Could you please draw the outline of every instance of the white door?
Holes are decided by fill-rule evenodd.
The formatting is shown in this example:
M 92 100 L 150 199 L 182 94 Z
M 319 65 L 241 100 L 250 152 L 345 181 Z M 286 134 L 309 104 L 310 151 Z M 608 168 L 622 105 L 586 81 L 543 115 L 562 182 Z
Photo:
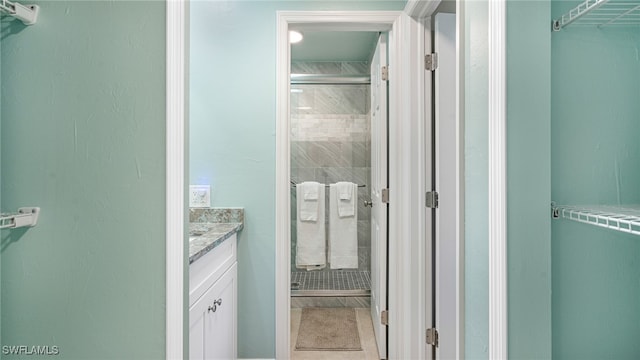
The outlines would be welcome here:
M 387 204 L 382 202 L 382 191 L 387 188 L 388 179 L 387 168 L 387 81 L 382 78 L 382 74 L 387 68 L 387 48 L 386 35 L 381 33 L 371 64 L 371 197 L 372 201 L 371 220 L 371 313 L 376 340 L 380 357 L 387 358 L 387 327 L 381 323 L 381 313 L 387 309 Z
M 435 359 L 458 359 L 457 344 L 458 340 L 457 331 L 458 320 L 457 301 L 458 278 L 457 267 L 458 219 L 457 215 L 459 170 L 458 130 L 456 112 L 456 15 L 447 13 L 437 13 L 434 18 L 434 50 L 438 58 L 438 66 L 434 73 L 435 87 L 435 174 L 436 178 L 435 187 L 440 199 L 437 210 L 435 210 L 435 269 L 436 273 L 435 290 L 435 327 L 438 332 L 438 344 L 436 348 Z

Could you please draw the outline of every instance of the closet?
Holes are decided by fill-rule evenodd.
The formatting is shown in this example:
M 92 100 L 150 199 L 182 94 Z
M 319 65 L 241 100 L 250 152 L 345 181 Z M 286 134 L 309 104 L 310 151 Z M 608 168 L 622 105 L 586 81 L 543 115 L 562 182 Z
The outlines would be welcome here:
M 553 24 L 551 62 L 551 120 L 552 244 L 552 349 L 554 358 L 565 359 L 640 359 L 640 219 L 640 62 L 640 1 L 589 0 L 580 2 L 552 1 Z

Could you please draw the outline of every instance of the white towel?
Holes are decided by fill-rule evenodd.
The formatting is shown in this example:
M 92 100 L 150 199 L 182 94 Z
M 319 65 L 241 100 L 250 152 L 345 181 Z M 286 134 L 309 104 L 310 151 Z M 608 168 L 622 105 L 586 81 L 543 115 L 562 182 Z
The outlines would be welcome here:
M 297 227 L 296 256 L 296 267 L 308 270 L 321 269 L 326 266 L 326 241 L 325 218 L 325 186 L 315 182 L 318 193 L 317 199 L 312 201 L 304 200 L 304 186 L 298 185 L 296 189 L 297 204 L 298 214 L 296 223 Z M 309 202 L 315 203 L 316 216 L 314 220 L 301 220 L 301 211 L 303 204 Z
M 336 185 L 338 186 L 339 198 L 341 200 L 351 200 L 353 192 L 353 183 L 349 182 L 337 182 Z
M 349 182 L 337 182 L 336 185 L 338 193 L 338 213 L 339 217 L 344 217 L 355 216 L 356 211 L 357 191 L 357 185 L 353 183 Z
M 354 206 L 354 215 L 346 217 L 340 217 L 338 211 L 340 200 L 339 192 L 337 184 L 330 184 L 329 229 L 329 258 L 330 268 L 337 269 L 358 268 L 357 215 L 357 206 Z M 354 190 L 351 201 L 357 202 L 357 190 Z
M 318 198 L 319 193 L 319 189 L 321 185 L 317 182 L 303 182 L 303 183 L 299 185 L 302 186 L 303 192 L 303 199 L 306 200 L 317 200 Z
M 324 187 L 317 182 L 304 182 L 297 185 L 297 199 L 303 201 L 298 201 L 298 218 L 303 221 L 318 221 L 319 201 L 319 194 L 321 187 L 324 194 Z

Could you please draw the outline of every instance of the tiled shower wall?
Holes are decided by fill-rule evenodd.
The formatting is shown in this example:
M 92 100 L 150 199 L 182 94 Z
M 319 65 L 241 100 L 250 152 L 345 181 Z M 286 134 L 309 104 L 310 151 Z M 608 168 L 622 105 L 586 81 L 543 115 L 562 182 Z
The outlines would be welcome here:
M 363 200 L 370 200 L 370 89 L 369 85 L 292 85 L 291 100 L 291 175 L 293 182 L 316 181 L 326 185 L 340 181 L 348 181 L 367 186 L 358 188 L 358 242 L 359 270 L 370 270 L 370 237 L 371 233 L 370 208 L 363 205 Z M 291 73 L 332 74 L 369 74 L 369 62 L 292 62 Z M 296 231 L 296 192 L 293 186 L 291 195 L 292 203 L 292 247 L 291 252 L 292 270 L 296 272 L 295 261 L 297 236 Z M 327 215 L 325 221 L 328 235 L 329 189 L 326 188 L 325 203 Z

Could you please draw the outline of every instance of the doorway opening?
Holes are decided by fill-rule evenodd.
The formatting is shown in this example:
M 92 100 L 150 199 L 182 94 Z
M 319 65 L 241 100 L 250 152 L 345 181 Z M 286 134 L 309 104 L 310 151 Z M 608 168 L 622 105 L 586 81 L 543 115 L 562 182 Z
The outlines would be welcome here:
M 424 331 L 426 315 L 422 305 L 426 300 L 425 251 L 424 235 L 431 225 L 424 222 L 426 212 L 423 201 L 418 200 L 424 195 L 428 180 L 425 176 L 425 164 L 423 152 L 426 131 L 424 120 L 424 78 L 411 76 L 424 70 L 424 26 L 400 12 L 375 11 L 355 12 L 346 11 L 330 12 L 284 12 L 278 12 L 277 43 L 276 187 L 276 358 L 289 358 L 293 347 L 290 329 L 292 253 L 291 232 L 292 211 L 291 207 L 292 179 L 291 168 L 291 55 L 288 31 L 294 29 L 305 32 L 314 31 L 351 31 L 388 33 L 388 68 L 391 79 L 388 83 L 388 141 L 389 173 L 388 237 L 397 242 L 389 248 L 388 259 L 388 304 L 388 325 L 383 327 L 388 335 L 388 358 L 423 358 Z M 380 324 L 384 319 L 372 317 L 372 322 Z M 371 195 L 383 196 L 382 190 L 375 194 L 372 190 Z
M 346 31 L 299 31 L 304 40 L 291 44 L 290 120 L 291 228 L 291 303 L 292 359 L 309 355 L 309 351 L 329 351 L 344 358 L 355 356 L 373 359 L 386 358 L 386 328 L 372 320 L 380 318 L 380 313 L 386 310 L 387 255 L 386 246 L 386 203 L 377 202 L 375 194 L 387 184 L 386 161 L 387 80 L 380 75 L 386 70 L 387 34 L 376 32 Z M 349 316 L 355 320 L 351 327 L 343 322 Z M 311 322 L 312 316 L 318 316 L 320 321 Z M 325 333 L 324 338 L 312 334 Z M 350 342 L 343 341 L 351 337 L 355 340 Z M 326 352 L 316 355 L 331 356 Z M 384 206 L 384 212 L 376 210 Z

